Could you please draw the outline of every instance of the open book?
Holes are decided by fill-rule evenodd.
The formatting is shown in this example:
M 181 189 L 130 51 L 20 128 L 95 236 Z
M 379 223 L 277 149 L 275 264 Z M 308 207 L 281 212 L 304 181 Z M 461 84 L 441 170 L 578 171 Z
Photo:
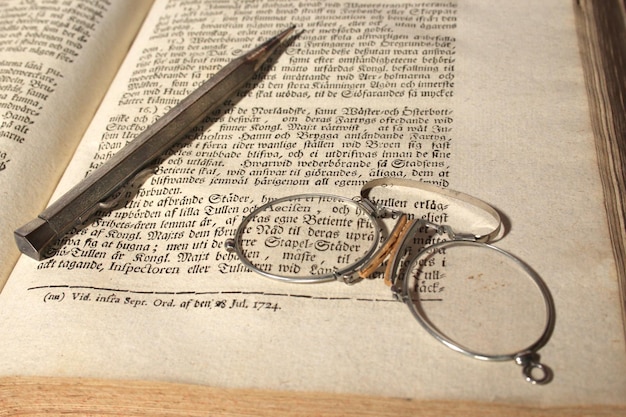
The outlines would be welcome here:
M 221 389 L 262 390 L 360 397 L 540 407 L 626 407 L 626 340 L 624 334 L 624 184 L 619 143 L 620 112 L 612 113 L 614 85 L 602 77 L 607 39 L 596 34 L 597 20 L 609 15 L 623 31 L 623 4 L 605 1 L 600 12 L 587 2 L 409 1 L 369 1 L 301 2 L 269 0 L 255 2 L 162 0 L 123 2 L 63 0 L 41 3 L 0 3 L 0 236 L 2 292 L 0 296 L 0 381 L 5 392 L 28 390 L 29 382 L 44 377 L 184 383 Z M 553 381 L 541 387 L 525 383 L 513 362 L 481 362 L 452 351 L 429 335 L 377 275 L 351 286 L 336 282 L 302 286 L 268 279 L 250 271 L 223 245 L 249 211 L 272 199 L 308 192 L 356 197 L 363 183 L 381 177 L 412 179 L 464 192 L 491 203 L 504 217 L 505 234 L 497 245 L 524 260 L 545 281 L 554 300 L 557 318 L 552 337 L 541 351 L 541 359 L 554 371 Z M 304 31 L 267 63 L 264 72 L 165 154 L 153 176 L 133 187 L 123 207 L 92 220 L 64 239 L 51 257 L 39 262 L 18 254 L 12 234 L 236 56 L 293 24 Z M 469 298 L 455 292 L 451 274 L 432 275 L 437 285 L 424 286 L 424 293 L 438 291 L 433 302 L 446 308 L 480 305 L 481 291 Z M 496 327 L 510 326 L 512 336 L 535 316 L 525 310 L 527 293 L 506 292 L 511 311 L 523 311 L 509 320 L 492 313 Z M 424 200 L 406 210 L 413 215 L 447 221 L 447 208 Z M 489 338 L 478 328 L 471 337 Z M 52 398 L 68 395 L 60 388 Z

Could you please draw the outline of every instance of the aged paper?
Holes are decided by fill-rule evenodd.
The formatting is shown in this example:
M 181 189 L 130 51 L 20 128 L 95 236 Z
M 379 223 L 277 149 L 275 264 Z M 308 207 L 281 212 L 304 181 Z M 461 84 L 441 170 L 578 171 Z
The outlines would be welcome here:
M 224 386 L 369 394 L 424 399 L 457 399 L 549 405 L 564 404 L 620 403 L 626 388 L 624 344 L 615 271 L 603 208 L 571 6 L 534 1 L 517 4 L 436 2 L 341 2 L 309 5 L 283 1 L 245 3 L 215 2 L 210 9 L 197 2 L 157 1 L 57 191 L 57 196 L 93 169 L 233 57 L 293 24 L 304 30 L 258 78 L 164 158 L 153 176 L 131 190 L 126 206 L 99 219 L 67 239 L 54 257 L 40 263 L 22 258 L 0 299 L 0 335 L 5 343 L 1 374 L 56 375 L 153 379 Z M 223 249 L 242 218 L 263 203 L 286 195 L 315 192 L 354 197 L 365 182 L 383 176 L 415 179 L 469 193 L 490 202 L 505 215 L 506 233 L 497 244 L 527 262 L 547 282 L 556 303 L 557 321 L 552 340 L 540 351 L 542 361 L 554 370 L 554 381 L 540 388 L 526 383 L 514 362 L 486 363 L 460 355 L 431 338 L 413 318 L 408 308 L 394 298 L 379 276 L 350 286 L 335 282 L 311 285 L 297 285 L 270 280 L 247 271 L 234 254 Z M 497 300 L 519 313 L 512 318 L 496 313 L 485 319 L 514 338 L 522 326 L 532 340 L 538 328 L 525 325 L 541 319 L 533 293 L 512 287 Z M 465 298 L 451 273 L 430 274 L 440 284 L 417 286 L 443 308 L 465 301 L 457 317 L 471 316 L 490 288 Z M 436 199 L 418 195 L 392 201 L 395 207 L 435 222 L 454 222 L 451 208 Z M 293 231 L 337 246 L 332 236 L 318 236 L 319 229 L 302 227 Z M 508 344 L 481 345 L 481 349 L 515 349 Z
M 39 213 L 55 188 L 79 141 L 103 97 L 146 13 L 150 2 L 144 1 L 131 4 L 104 1 L 82 2 L 52 1 L 43 6 L 27 2 L 2 5 L 0 49 L 0 75 L 2 82 L 0 93 L 0 188 L 1 192 L 0 251 L 3 255 L 3 261 L 0 265 L 0 288 L 2 287 L 19 254 L 13 239 L 13 231 Z

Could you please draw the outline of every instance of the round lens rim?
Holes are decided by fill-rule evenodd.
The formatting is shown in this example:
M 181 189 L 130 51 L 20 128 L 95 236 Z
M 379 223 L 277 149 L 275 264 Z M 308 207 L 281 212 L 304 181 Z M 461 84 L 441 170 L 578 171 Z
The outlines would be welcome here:
M 379 246 L 381 231 L 375 214 L 371 208 L 357 200 L 331 194 L 317 193 L 308 193 L 286 196 L 270 201 L 258 207 L 245 217 L 239 225 L 232 240 L 231 248 L 237 255 L 242 263 L 249 269 L 265 277 L 283 282 L 298 283 L 319 283 L 331 281 L 340 280 L 347 276 L 351 276 L 364 264 L 371 258 Z M 308 275 L 301 277 L 297 277 L 281 275 L 262 270 L 254 265 L 244 254 L 241 245 L 241 239 L 244 231 L 251 220 L 257 215 L 273 205 L 282 203 L 291 200 L 303 199 L 306 198 L 332 198 L 351 205 L 362 210 L 371 222 L 373 228 L 374 238 L 371 245 L 367 250 L 364 256 L 357 261 L 331 273 L 322 275 Z
M 523 352 L 536 352 L 549 341 L 555 325 L 555 307 L 550 291 L 541 277 L 525 263 L 515 256 L 508 252 L 490 244 L 481 242 L 460 240 L 450 240 L 431 245 L 421 250 L 411 261 L 404 275 L 402 287 L 403 298 L 414 317 L 429 334 L 442 343 L 453 350 L 476 359 L 487 361 L 501 361 L 514 360 Z M 504 256 L 521 268 L 534 283 L 540 292 L 544 302 L 545 312 L 545 324 L 543 332 L 536 341 L 525 347 L 512 353 L 487 354 L 471 349 L 452 339 L 444 333 L 429 319 L 424 311 L 415 304 L 421 305 L 420 301 L 414 302 L 410 296 L 409 289 L 409 281 L 408 277 L 418 259 L 427 251 L 449 246 L 465 246 L 479 247 L 495 251 Z

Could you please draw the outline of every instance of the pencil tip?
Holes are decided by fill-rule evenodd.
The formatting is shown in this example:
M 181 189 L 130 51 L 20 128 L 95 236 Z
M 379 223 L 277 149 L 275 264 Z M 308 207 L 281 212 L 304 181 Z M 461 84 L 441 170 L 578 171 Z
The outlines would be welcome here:
M 255 69 L 259 67 L 283 42 L 289 38 L 296 28 L 296 25 L 292 25 L 277 35 L 271 38 L 256 48 L 246 54 L 245 56 L 248 61 L 253 61 L 257 62 Z
M 296 25 L 292 25 L 286 29 L 275 37 L 280 40 L 281 43 L 286 39 L 295 31 L 296 27 Z

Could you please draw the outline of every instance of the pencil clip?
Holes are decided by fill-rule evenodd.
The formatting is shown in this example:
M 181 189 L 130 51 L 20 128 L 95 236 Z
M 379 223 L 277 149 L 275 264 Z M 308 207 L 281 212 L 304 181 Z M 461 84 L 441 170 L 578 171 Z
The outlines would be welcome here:
M 110 212 L 122 206 L 122 202 L 132 200 L 134 193 L 129 190 L 140 187 L 155 171 L 154 167 L 149 168 L 146 168 L 139 172 L 123 185 L 116 190 L 113 194 L 97 204 L 90 210 L 82 216 L 77 219 L 76 225 L 85 224 L 96 212 Z

